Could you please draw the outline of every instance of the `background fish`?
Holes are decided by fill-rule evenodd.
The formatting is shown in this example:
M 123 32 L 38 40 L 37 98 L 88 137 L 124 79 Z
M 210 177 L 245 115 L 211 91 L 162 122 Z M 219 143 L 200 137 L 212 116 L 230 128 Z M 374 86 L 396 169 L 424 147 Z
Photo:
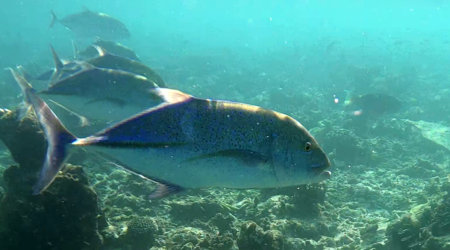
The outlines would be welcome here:
M 80 37 L 93 37 L 91 38 L 99 37 L 103 39 L 110 40 L 118 40 L 128 38 L 130 37 L 130 32 L 123 23 L 118 20 L 103 13 L 99 13 L 91 11 L 84 6 L 84 10 L 81 12 L 69 15 L 61 19 L 60 20 L 52 10 L 52 19 L 51 23 L 49 27 L 53 27 L 56 22 L 60 23 L 65 27 L 70 30 L 75 34 Z
M 161 76 L 149 67 L 138 61 L 110 53 L 97 45 L 93 45 L 92 48 L 97 53 L 85 61 L 95 67 L 120 70 L 125 71 L 143 76 L 156 83 L 160 87 L 165 87 L 166 85 Z M 44 81 L 50 81 L 49 84 L 52 85 L 56 78 L 67 77 L 79 70 L 77 61 L 61 60 L 52 46 L 50 46 L 56 68 L 45 72 L 37 76 L 33 76 L 26 71 L 23 67 L 19 66 L 18 69 L 21 74 L 29 81 L 37 80 Z
M 82 69 L 67 77 L 58 80 L 46 89 L 38 92 L 44 99 L 51 99 L 75 112 L 84 116 L 88 119 L 94 119 L 106 122 L 119 121 L 131 115 L 142 111 L 159 103 L 159 101 L 152 100 L 151 95 L 147 94 L 149 90 L 158 86 L 153 82 L 142 76 L 127 72 L 118 70 L 99 68 L 93 66 L 85 62 L 79 62 Z
M 164 103 L 134 116 L 90 137 L 78 139 L 65 128 L 43 100 L 39 98 L 23 78 L 12 70 L 14 76 L 24 93 L 25 99 L 34 109 L 49 142 L 47 156 L 38 182 L 34 188 L 34 193 L 38 194 L 50 185 L 62 166 L 68 154 L 66 149 L 68 145 L 82 146 L 86 145 L 95 146 L 102 153 L 121 162 L 121 166 L 140 174 L 159 184 L 155 191 L 151 194 L 149 198 L 160 198 L 187 189 L 211 187 L 220 187 L 242 189 L 283 187 L 316 182 L 329 178 L 331 173 L 325 170 L 331 166 L 329 160 L 316 141 L 300 123 L 288 116 L 276 112 L 245 104 L 196 98 L 175 90 L 156 88 L 153 93 L 163 99 Z
M 379 116 L 388 113 L 394 113 L 400 111 L 402 106 L 400 101 L 396 98 L 382 93 L 370 94 L 354 96 L 349 92 L 344 104 L 346 110 L 359 115 Z
M 112 41 L 103 40 L 98 38 L 94 43 L 83 50 L 79 52 L 74 43 L 73 44 L 74 55 L 76 59 L 80 58 L 81 59 L 89 59 L 98 56 L 98 52 L 94 45 L 98 46 L 115 55 L 127 58 L 136 61 L 140 61 L 138 55 L 131 49 L 119 43 Z
M 154 82 L 160 87 L 165 87 L 166 85 L 163 79 L 154 71 L 149 67 L 142 63 L 138 61 L 132 60 L 131 59 L 113 54 L 108 51 L 104 51 L 101 47 L 95 45 L 93 46 L 97 51 L 97 56 L 90 59 L 88 62 L 96 67 L 121 70 L 140 75 L 144 76 L 150 80 Z

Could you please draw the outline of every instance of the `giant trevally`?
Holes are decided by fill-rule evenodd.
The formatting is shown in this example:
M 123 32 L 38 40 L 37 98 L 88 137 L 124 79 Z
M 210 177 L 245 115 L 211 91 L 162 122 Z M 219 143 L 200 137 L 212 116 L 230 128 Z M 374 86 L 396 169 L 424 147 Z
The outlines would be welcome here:
M 155 99 L 148 94 L 148 90 L 154 88 L 159 87 L 155 82 L 143 76 L 120 70 L 101 68 L 96 67 L 84 61 L 76 61 L 63 65 L 53 49 L 52 50 L 56 67 L 50 85 L 46 88 L 38 91 L 37 93 L 48 102 L 54 103 L 63 108 L 80 117 L 82 124 L 86 124 L 90 121 L 95 120 L 99 123 L 103 124 L 122 120 L 147 108 L 151 105 L 158 105 L 162 100 Z
M 147 79 L 156 83 L 160 87 L 165 87 L 166 85 L 163 79 L 152 69 L 141 62 L 124 57 L 113 54 L 94 44 L 92 48 L 96 51 L 96 55 L 85 62 L 99 68 L 115 69 L 125 71 L 146 77 Z M 52 46 L 50 46 L 56 68 L 43 73 L 38 76 L 34 77 L 27 73 L 22 67 L 18 68 L 21 73 L 28 81 L 35 80 L 44 80 L 50 81 L 50 86 L 59 76 L 70 76 L 76 67 L 77 63 L 77 60 L 71 61 L 65 60 L 61 60 Z
M 330 166 L 330 161 L 317 142 L 305 128 L 296 120 L 286 115 L 247 104 L 196 98 L 176 90 L 157 88 L 150 91 L 164 100 L 162 104 L 139 113 L 87 138 L 78 138 L 68 131 L 44 101 L 36 94 L 24 78 L 11 69 L 12 73 L 22 90 L 26 102 L 32 106 L 42 127 L 48 142 L 47 153 L 39 179 L 33 189 L 33 194 L 39 194 L 50 185 L 66 161 L 69 146 L 89 146 L 103 154 L 115 159 L 120 165 L 157 183 L 157 188 L 150 194 L 149 198 L 160 198 L 187 189 L 218 187 L 241 189 L 284 187 L 317 182 L 327 179 L 332 175 L 327 170 Z
M 72 14 L 61 19 L 58 19 L 54 12 L 52 10 L 52 19 L 51 23 L 49 27 L 53 27 L 54 23 L 60 23 L 66 28 L 70 30 L 75 34 L 80 37 L 88 37 L 92 38 L 99 37 L 103 39 L 110 40 L 118 40 L 130 37 L 130 32 L 123 23 L 116 19 L 106 14 L 94 12 L 84 7 L 83 11 L 78 13 Z

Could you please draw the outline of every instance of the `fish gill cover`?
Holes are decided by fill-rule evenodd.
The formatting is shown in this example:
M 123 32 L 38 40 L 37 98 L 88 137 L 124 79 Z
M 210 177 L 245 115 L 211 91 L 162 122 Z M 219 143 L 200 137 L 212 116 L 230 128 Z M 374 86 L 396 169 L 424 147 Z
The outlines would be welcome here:
M 137 1 L 3 1 L 0 14 L 0 67 L 13 69 L 26 79 L 36 91 L 29 93 L 43 99 L 70 132 L 79 137 L 114 131 L 133 139 L 130 157 L 123 159 L 103 148 L 76 147 L 69 150 L 71 154 L 47 190 L 38 195 L 30 195 L 44 161 L 48 143 L 34 112 L 23 103 L 24 97 L 9 70 L 0 72 L 0 158 L 0 249 L 153 249 L 320 249 L 433 250 L 450 249 L 450 164 L 448 134 L 450 126 L 449 48 L 450 6 L 447 1 L 286 1 L 264 0 L 227 1 L 223 0 Z M 215 107 L 213 100 L 224 100 L 254 105 L 290 116 L 305 127 L 330 160 L 332 177 L 324 182 L 290 187 L 245 189 L 206 188 L 158 189 L 180 193 L 160 199 L 147 199 L 157 185 L 148 180 L 147 170 L 159 169 L 161 161 L 153 154 L 160 149 L 138 146 L 136 137 L 154 129 L 146 123 L 124 123 L 130 126 L 125 130 L 114 127 L 116 123 L 135 115 L 143 117 L 141 112 L 165 101 L 150 93 L 156 86 L 169 88 L 206 101 L 204 113 Z M 244 131 L 224 132 L 221 126 L 226 120 L 205 121 L 205 114 L 191 111 L 188 116 L 166 116 L 157 131 L 172 129 L 185 136 L 201 127 L 204 135 L 227 135 L 228 141 L 240 145 L 244 134 L 259 135 L 258 121 L 241 118 L 238 124 Z M 231 158 L 236 159 L 249 171 L 270 173 L 268 152 L 275 156 L 289 151 L 258 151 L 245 148 L 219 151 L 192 158 L 189 162 L 221 158 L 216 163 L 218 169 Z M 277 132 L 261 138 L 269 150 Z M 292 147 L 310 156 L 307 142 Z M 226 173 L 206 180 L 217 184 L 231 174 Z M 173 187 L 164 181 L 165 173 L 161 169 L 154 181 Z M 210 175 L 195 170 L 186 180 Z M 195 122 L 181 128 L 168 121 Z M 59 60 L 54 59 L 48 44 L 53 46 Z M 173 152 L 184 144 L 171 144 Z M 198 181 L 184 184 L 191 187 L 202 183 Z M 172 165 L 168 176 L 176 174 Z M 305 164 L 292 164 L 292 170 Z M 158 138 L 174 139 L 172 135 Z

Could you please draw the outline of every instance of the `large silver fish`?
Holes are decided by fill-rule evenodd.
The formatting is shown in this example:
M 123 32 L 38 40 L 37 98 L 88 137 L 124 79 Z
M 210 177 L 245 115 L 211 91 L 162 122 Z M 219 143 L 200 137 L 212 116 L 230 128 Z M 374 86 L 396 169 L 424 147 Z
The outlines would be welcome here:
M 151 91 L 156 95 L 160 96 L 165 102 L 158 106 L 147 110 L 93 135 L 86 138 L 78 138 L 68 131 L 42 99 L 36 95 L 29 84 L 18 74 L 11 70 L 23 92 L 26 102 L 33 106 L 48 141 L 47 155 L 38 181 L 34 188 L 34 194 L 39 194 L 49 186 L 63 165 L 68 155 L 68 146 L 89 146 L 112 158 L 131 171 L 142 175 L 159 184 L 149 198 L 160 198 L 187 189 L 218 187 L 242 189 L 285 187 L 321 181 L 329 178 L 331 173 L 325 170 L 331 166 L 329 160 L 316 141 L 300 123 L 287 115 L 245 104 L 196 98 L 176 90 L 158 88 Z
M 75 34 L 80 37 L 89 37 L 94 38 L 99 37 L 103 39 L 110 40 L 118 40 L 130 37 L 130 32 L 123 23 L 116 19 L 106 14 L 94 12 L 84 7 L 83 11 L 78 13 L 72 14 L 61 19 L 58 19 L 54 12 L 52 10 L 52 20 L 50 26 L 51 28 L 56 23 L 60 23 L 66 28 L 70 30 Z

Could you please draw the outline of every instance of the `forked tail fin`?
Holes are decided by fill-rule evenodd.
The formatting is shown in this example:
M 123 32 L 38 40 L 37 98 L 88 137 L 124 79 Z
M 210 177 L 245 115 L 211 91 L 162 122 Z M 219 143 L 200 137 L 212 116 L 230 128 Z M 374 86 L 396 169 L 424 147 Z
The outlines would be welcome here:
M 74 135 L 69 132 L 49 107 L 35 92 L 29 83 L 20 75 L 14 69 L 10 68 L 10 70 L 17 83 L 20 87 L 23 93 L 26 103 L 32 106 L 34 110 L 48 142 L 48 147 L 44 163 L 38 180 L 33 189 L 33 194 L 38 194 L 44 191 L 52 182 L 64 164 L 68 156 L 67 146 L 68 146 L 77 139 Z
M 58 20 L 58 19 L 54 12 L 53 13 L 53 9 L 51 12 L 52 18 L 51 22 L 49 26 L 49 28 L 52 28 L 54 25 Z

